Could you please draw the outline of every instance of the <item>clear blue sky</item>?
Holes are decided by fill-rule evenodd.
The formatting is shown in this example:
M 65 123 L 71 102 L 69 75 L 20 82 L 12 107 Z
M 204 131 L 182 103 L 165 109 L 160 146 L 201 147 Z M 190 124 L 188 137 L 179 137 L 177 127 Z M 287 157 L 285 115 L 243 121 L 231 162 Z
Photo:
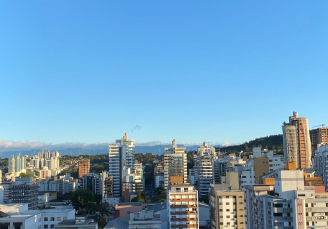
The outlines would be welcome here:
M 180 143 L 229 141 L 234 143 L 247 141 L 258 137 L 281 133 L 281 125 L 293 111 L 298 111 L 300 116 L 309 118 L 310 127 L 328 122 L 327 110 L 328 36 L 328 1 L 262 1 L 226 0 L 192 1 L 188 0 L 142 1 L 109 0 L 97 1 L 81 0 L 0 1 L 0 138 L 12 141 L 40 141 L 52 143 L 75 142 L 110 142 L 122 137 L 124 132 L 139 124 L 142 130 L 130 132 L 128 136 L 139 142 L 159 141 L 169 142 L 174 138 Z

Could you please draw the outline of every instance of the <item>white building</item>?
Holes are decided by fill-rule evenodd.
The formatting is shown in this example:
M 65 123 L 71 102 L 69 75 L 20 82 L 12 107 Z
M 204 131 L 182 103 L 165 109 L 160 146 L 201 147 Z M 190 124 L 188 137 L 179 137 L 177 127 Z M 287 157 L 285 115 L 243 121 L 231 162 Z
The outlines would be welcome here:
M 120 197 L 121 193 L 121 183 L 122 179 L 121 170 L 121 165 L 120 161 L 121 161 L 120 149 L 118 145 L 113 144 L 109 144 L 109 155 L 108 153 L 109 159 L 109 167 L 108 176 L 113 177 L 113 196 L 118 197 Z
M 282 155 L 278 155 L 274 154 L 272 150 L 271 150 L 266 153 L 261 154 L 261 148 L 259 147 L 253 147 L 253 157 L 252 157 L 246 162 L 245 166 L 242 170 L 240 179 L 243 190 L 245 186 L 255 184 L 255 171 L 254 158 L 260 158 L 267 157 L 268 159 L 268 166 L 269 172 L 275 171 L 275 170 L 284 168 L 284 156 Z
M 167 205 L 169 221 L 169 228 L 179 228 L 188 229 L 186 228 L 199 229 L 199 219 L 198 196 L 198 192 L 194 188 L 194 186 L 187 184 L 177 184 L 175 185 L 171 185 L 167 193 Z
M 275 185 L 256 185 L 246 186 L 245 204 L 247 211 L 247 224 L 248 228 L 256 229 L 277 228 L 292 228 L 303 229 L 312 227 L 319 228 L 327 228 L 328 222 L 326 215 L 328 211 L 328 198 L 324 198 L 315 193 L 315 186 L 304 186 L 303 170 L 279 170 L 277 179 L 275 177 Z
M 135 213 L 130 212 L 130 217 L 128 229 L 146 229 L 150 228 L 155 229 L 161 229 L 161 223 L 160 214 L 154 214 L 153 210 L 142 210 Z
M 197 177 L 199 194 L 200 196 L 207 195 L 210 187 L 210 185 L 212 182 L 213 172 L 212 167 L 213 169 L 213 160 L 215 156 L 215 148 L 210 146 L 208 146 L 204 141 L 203 146 L 198 147 L 197 156 L 197 169 L 198 175 Z
M 15 177 L 20 175 L 20 173 L 26 173 L 26 157 L 22 156 L 21 157 L 19 152 L 16 157 L 14 156 L 10 156 L 12 157 L 8 159 L 8 174 L 9 174 Z
M 322 181 L 324 186 L 325 186 L 325 190 L 328 190 L 328 145 L 322 145 L 315 151 L 315 155 L 313 159 L 313 168 L 315 171 L 317 177 L 322 177 Z
M 4 228 L 9 228 L 32 229 L 44 229 L 50 228 L 48 229 L 54 228 L 60 222 L 67 219 L 75 219 L 75 211 L 72 207 L 68 209 L 67 208 L 35 210 L 28 210 L 27 204 L 5 204 L 7 205 L 0 204 L 1 211 L 5 213 L 8 217 L 0 217 L 0 225 Z
M 134 155 L 135 151 L 134 140 L 132 139 L 128 139 L 127 137 L 127 133 L 125 133 L 122 139 L 118 140 L 116 140 L 116 144 L 119 144 L 120 149 L 121 153 L 121 164 L 123 169 L 126 168 L 134 168 Z

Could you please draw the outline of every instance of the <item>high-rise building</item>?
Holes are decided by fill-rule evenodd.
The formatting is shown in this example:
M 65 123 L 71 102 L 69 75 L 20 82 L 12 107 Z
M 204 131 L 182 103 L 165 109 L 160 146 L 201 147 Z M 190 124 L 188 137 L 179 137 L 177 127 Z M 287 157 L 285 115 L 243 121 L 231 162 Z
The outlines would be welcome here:
M 197 175 L 198 186 L 199 196 L 207 195 L 210 187 L 211 182 L 212 184 L 213 172 L 212 170 L 213 166 L 213 161 L 215 154 L 215 148 L 210 146 L 208 146 L 204 141 L 203 146 L 199 146 L 197 153 L 197 158 L 196 163 L 197 161 L 197 165 L 198 177 Z
M 119 144 L 120 149 L 121 153 L 121 161 L 122 169 L 127 168 L 134 168 L 134 154 L 135 150 L 134 141 L 133 139 L 128 139 L 127 137 L 127 133 L 125 133 L 122 139 L 118 140 L 116 140 L 116 144 Z
M 245 202 L 246 212 L 247 216 L 246 216 L 248 228 L 256 229 L 279 228 L 293 228 L 297 229 L 314 228 L 327 228 L 328 223 L 328 219 L 326 218 L 328 202 L 328 198 L 320 197 L 320 193 L 317 193 L 317 188 L 313 186 L 304 186 L 304 171 L 300 170 L 278 170 L 277 173 L 278 177 L 274 178 L 274 185 L 254 185 L 246 186 Z
M 164 188 L 167 189 L 170 184 L 183 183 L 187 183 L 187 155 L 185 152 L 185 147 L 177 147 L 177 145 L 175 139 L 172 142 L 172 147 L 168 148 L 165 148 L 164 159 Z
M 108 153 L 109 159 L 109 168 L 108 175 L 113 178 L 112 181 L 112 190 L 113 196 L 118 197 L 120 197 L 121 193 L 122 174 L 121 173 L 121 159 L 120 150 L 119 146 L 114 144 L 110 144 L 109 147 L 109 155 Z
M 226 229 L 224 228 L 231 229 L 236 228 L 245 229 L 246 227 L 245 223 L 244 200 L 244 191 L 239 190 L 238 187 L 234 187 L 238 189 L 230 189 L 231 187 L 230 185 L 222 184 L 211 184 L 210 194 L 209 198 L 210 212 L 210 227 L 208 228 L 215 229 Z M 228 185 L 230 187 L 227 189 Z
M 323 185 L 325 186 L 325 190 L 327 190 L 328 192 L 328 145 L 321 145 L 318 150 L 315 151 L 315 155 L 313 159 L 313 169 L 315 170 L 316 176 L 321 177 L 322 179 Z
M 21 172 L 22 173 L 25 173 L 26 171 L 26 157 L 23 156 L 22 158 L 20 155 L 20 153 L 18 153 L 16 157 L 12 156 L 8 161 L 8 173 L 14 176 L 19 176 Z
M 80 161 L 79 159 L 78 167 L 79 173 L 79 177 L 82 178 L 82 176 L 85 176 L 83 175 L 87 176 L 90 171 L 90 160 L 88 159 L 81 159 Z
M 311 145 L 309 129 L 308 124 L 308 118 L 299 118 L 297 111 L 292 114 L 294 115 L 289 117 L 289 123 L 284 123 L 282 127 L 283 133 L 283 139 L 284 155 L 285 159 L 284 164 L 296 162 L 296 168 L 312 168 L 311 155 Z
M 38 202 L 38 190 L 39 186 L 37 184 L 33 184 L 33 179 L 31 178 L 16 178 L 15 182 L 14 183 L 11 188 L 11 197 L 12 203 L 28 203 L 28 208 L 31 209 L 36 209 Z
M 328 127 L 323 127 L 319 128 L 310 130 L 311 145 L 312 155 L 313 157 L 316 149 L 317 151 L 317 145 L 320 144 L 328 144 Z
M 169 220 L 169 228 L 198 229 L 199 227 L 199 215 L 198 198 L 198 194 L 197 190 L 195 190 L 194 186 L 187 184 L 175 184 L 170 186 L 167 195 L 167 205 Z

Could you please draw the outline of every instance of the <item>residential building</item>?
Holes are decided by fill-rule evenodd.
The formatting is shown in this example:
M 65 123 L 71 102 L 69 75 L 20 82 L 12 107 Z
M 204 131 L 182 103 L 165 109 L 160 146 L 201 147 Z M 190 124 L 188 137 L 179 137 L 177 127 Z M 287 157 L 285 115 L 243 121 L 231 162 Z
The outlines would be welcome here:
M 115 206 L 114 217 L 114 219 L 121 217 L 126 218 L 124 219 L 130 220 L 130 214 L 132 213 L 136 213 L 141 210 L 145 210 L 147 205 L 143 203 L 139 202 L 127 202 L 123 203 L 118 204 L 120 205 Z
M 224 175 L 227 169 L 227 164 L 225 160 L 214 160 L 213 163 L 213 171 L 212 169 L 213 175 L 213 183 L 218 184 L 222 183 L 221 182 L 221 176 Z
M 11 158 L 8 159 L 8 173 L 13 176 L 15 177 L 20 175 L 20 173 L 26 173 L 26 157 L 22 156 L 21 157 L 19 152 L 16 157 L 12 155 Z
M 192 185 L 188 184 L 174 184 L 169 187 L 167 194 L 167 205 L 169 221 L 169 228 L 181 228 L 185 229 L 189 228 L 198 229 L 199 227 L 199 219 L 198 196 L 198 191 Z
M 198 167 L 195 166 L 191 169 L 189 169 L 189 173 L 188 176 L 190 184 L 193 185 L 197 184 L 198 187 Z
M 16 178 L 14 184 L 12 184 L 11 189 L 11 199 L 12 203 L 20 203 L 18 204 L 24 203 L 28 203 L 28 208 L 31 209 L 36 209 L 38 202 L 38 184 L 34 184 L 33 182 L 33 178 Z
M 324 144 L 326 145 L 321 145 L 315 152 L 315 154 L 313 160 L 313 168 L 315 171 L 316 176 L 320 177 L 322 178 L 322 182 L 325 187 L 325 191 L 326 189 L 328 192 L 328 145 Z
M 246 228 L 245 220 L 244 203 L 244 191 L 239 190 L 239 188 L 232 186 L 228 183 L 229 184 L 212 184 L 211 186 L 209 199 L 210 205 L 210 227 L 208 228 L 215 229 L 225 229 L 223 228 L 232 229 L 237 228 L 242 229 Z
M 118 197 L 122 196 L 121 195 L 121 183 L 122 179 L 121 170 L 121 160 L 120 149 L 118 145 L 109 144 L 109 168 L 108 175 L 113 178 L 112 191 L 113 189 L 113 196 Z
M 285 164 L 289 163 L 296 162 L 296 167 L 301 169 L 306 168 L 311 168 L 312 166 L 311 158 L 312 154 L 311 149 L 311 143 L 309 130 L 308 123 L 308 118 L 302 118 L 298 117 L 298 113 L 294 111 L 293 116 L 289 116 L 289 123 L 284 122 L 282 127 L 283 133 L 283 144 L 284 150 Z
M 245 200 L 247 224 L 248 228 L 260 229 L 281 228 L 296 228 L 300 229 L 311 228 L 327 228 L 328 220 L 325 216 L 327 214 L 328 198 L 325 198 L 316 193 L 317 188 L 313 186 L 304 186 L 304 175 L 302 170 L 278 170 L 277 173 L 279 175 L 275 178 L 274 185 L 254 185 L 246 186 Z
M 85 158 L 81 159 L 80 159 L 78 164 L 79 178 L 82 178 L 82 176 L 87 176 L 90 171 L 90 160 Z
M 135 213 L 130 213 L 130 217 L 128 229 L 146 229 L 150 228 L 155 229 L 161 229 L 161 223 L 160 214 L 154 214 L 154 211 L 152 210 L 141 210 Z
M 5 205 L 0 204 L 0 208 L 3 213 L 0 219 L 0 228 L 8 228 L 12 229 L 16 228 L 23 229 L 48 229 L 55 228 L 56 225 L 62 221 L 68 219 L 74 219 L 75 215 L 75 210 L 73 207 L 67 208 L 68 207 L 62 208 L 58 207 L 55 209 L 30 210 L 28 210 L 28 204 L 3 204 Z
M 208 144 L 204 142 L 203 145 L 198 148 L 197 155 L 197 159 L 196 161 L 198 170 L 197 168 L 198 175 L 197 176 L 198 186 L 199 196 L 203 196 L 208 194 L 209 189 L 212 182 L 213 173 L 212 169 L 213 165 L 213 160 L 215 156 L 215 148 L 210 146 L 208 146 Z
M 54 227 L 57 229 L 98 229 L 98 224 L 96 221 L 95 223 L 93 219 L 87 219 L 84 217 L 75 217 L 75 219 L 67 220 L 65 220 L 61 222 L 57 225 Z
M 164 188 L 167 189 L 170 184 L 181 183 L 187 183 L 187 155 L 185 152 L 185 147 L 177 147 L 177 142 L 176 144 L 175 138 L 172 142 L 172 147 L 168 148 L 165 148 L 164 159 Z
M 135 151 L 134 140 L 132 139 L 128 139 L 127 137 L 127 133 L 125 133 L 122 139 L 118 140 L 116 140 L 116 144 L 119 144 L 121 157 L 121 165 L 123 169 L 125 168 L 129 168 L 133 169 L 134 167 L 134 161 L 135 163 L 134 156 Z
M 129 202 L 133 199 L 132 198 L 136 196 L 138 191 L 144 192 L 144 186 L 143 181 L 141 178 L 141 173 L 131 173 L 131 169 L 129 167 L 128 169 L 124 169 L 123 173 L 122 186 L 122 201 L 125 202 Z
M 241 175 L 240 179 L 242 188 L 244 188 L 246 185 L 259 184 L 261 183 L 260 177 L 270 172 L 274 171 L 278 169 L 283 169 L 284 167 L 284 159 L 283 155 L 279 155 L 275 154 L 271 150 L 266 153 L 262 153 L 260 147 L 253 147 L 252 151 L 254 156 L 249 158 L 246 163 L 245 167 L 242 168 Z
M 312 155 L 313 156 L 315 156 L 315 152 L 317 149 L 317 145 L 320 144 L 328 144 L 328 127 L 323 127 L 323 126 L 320 128 L 310 130 L 311 147 Z

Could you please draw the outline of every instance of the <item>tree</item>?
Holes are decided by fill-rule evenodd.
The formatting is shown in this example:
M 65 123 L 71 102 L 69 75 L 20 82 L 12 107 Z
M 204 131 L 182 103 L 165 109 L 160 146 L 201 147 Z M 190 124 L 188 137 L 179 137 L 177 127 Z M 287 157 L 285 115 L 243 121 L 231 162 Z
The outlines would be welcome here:
M 207 204 L 209 204 L 209 195 L 207 195 L 209 194 L 205 195 L 199 198 L 199 202 L 203 202 Z
M 95 197 L 91 191 L 86 189 L 77 189 L 73 194 L 71 199 L 72 203 L 74 206 L 76 210 L 87 208 L 86 207 L 89 202 L 95 202 Z

